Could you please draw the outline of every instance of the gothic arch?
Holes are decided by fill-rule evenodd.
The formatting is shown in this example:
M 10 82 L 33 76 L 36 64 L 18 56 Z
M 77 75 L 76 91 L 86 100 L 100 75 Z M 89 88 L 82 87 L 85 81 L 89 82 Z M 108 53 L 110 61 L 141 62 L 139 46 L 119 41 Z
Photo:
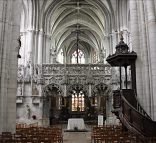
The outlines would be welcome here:
M 44 88 L 44 96 L 46 97 L 50 96 L 54 96 L 53 93 L 55 92 L 57 96 L 63 96 L 63 92 L 62 88 L 57 84 L 53 83 L 48 85 Z
M 84 85 L 80 84 L 74 84 L 70 86 L 67 90 L 67 95 L 70 96 L 72 94 L 73 90 L 79 90 L 84 91 L 82 92 L 86 95 L 84 96 L 88 95 L 88 91 Z
M 109 96 L 111 90 L 109 86 L 103 83 L 102 83 L 95 85 L 92 90 L 92 96 Z

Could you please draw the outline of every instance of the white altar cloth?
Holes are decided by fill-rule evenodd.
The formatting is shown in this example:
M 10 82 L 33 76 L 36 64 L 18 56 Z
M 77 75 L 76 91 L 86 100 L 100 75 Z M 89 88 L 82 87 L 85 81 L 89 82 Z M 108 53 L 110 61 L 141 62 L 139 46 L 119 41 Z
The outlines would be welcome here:
M 87 128 L 85 128 L 84 119 L 82 118 L 72 118 L 68 119 L 67 131 L 68 130 L 74 130 L 75 126 L 78 130 L 83 130 Z

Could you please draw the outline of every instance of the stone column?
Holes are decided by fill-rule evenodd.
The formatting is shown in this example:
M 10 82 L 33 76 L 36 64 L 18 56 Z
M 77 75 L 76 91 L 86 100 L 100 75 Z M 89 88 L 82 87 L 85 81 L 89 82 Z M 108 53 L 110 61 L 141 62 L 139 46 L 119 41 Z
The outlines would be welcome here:
M 20 18 L 21 4 L 21 0 L 16 0 L 12 1 L 6 0 L 1 0 L 0 3 L 0 20 L 1 18 L 0 25 L 0 75 L 0 134 L 6 131 L 14 133 L 16 128 L 16 102 L 17 82 L 17 60 L 18 48 L 17 50 L 18 44 L 17 39 L 19 38 L 20 24 L 19 25 Z
M 39 32 L 38 39 L 38 64 L 42 64 L 43 60 L 43 39 L 44 35 L 43 32 Z
M 39 123 L 40 125 L 44 125 L 45 119 L 45 115 L 44 117 L 45 114 L 45 110 L 46 112 L 45 107 L 46 106 L 45 103 L 46 103 L 45 100 L 46 100 L 45 97 L 46 96 L 44 91 L 44 87 L 43 86 L 45 83 L 44 79 L 42 77 L 42 72 L 41 68 L 43 67 L 39 67 L 40 71 L 41 71 L 38 76 L 38 78 L 39 78 L 37 82 L 38 86 L 40 100 L 39 107 Z
M 152 103 L 151 97 L 152 93 L 150 87 L 151 83 L 150 82 L 151 79 L 150 74 L 151 69 L 150 71 L 149 60 L 149 52 L 147 44 L 148 44 L 147 41 L 147 32 L 145 18 L 146 15 L 145 14 L 144 4 L 143 1 L 139 1 L 140 16 L 139 17 L 140 25 L 140 29 L 141 39 L 140 37 L 141 43 L 140 41 L 142 49 L 141 51 L 143 63 L 143 71 L 142 75 L 143 79 L 143 92 L 142 101 L 143 105 L 142 105 L 143 107 L 150 116 L 152 116 L 152 112 L 153 112 L 151 107 L 153 106 Z
M 130 14 L 131 24 L 130 22 L 131 28 L 132 44 L 133 49 L 137 54 L 138 56 L 136 62 L 136 78 L 137 84 L 136 82 L 137 86 L 137 93 L 138 99 L 139 97 L 141 101 L 142 99 L 142 93 L 143 95 L 142 90 L 143 90 L 142 83 L 142 63 L 141 59 L 140 44 L 140 37 L 139 33 L 140 33 L 139 29 L 138 20 L 138 14 L 137 1 L 135 0 L 131 0 L 129 1 L 130 3 Z
M 38 63 L 38 31 L 35 31 L 34 34 L 34 54 L 33 57 L 34 55 L 33 63 L 36 64 Z
M 29 55 L 28 59 L 29 57 L 29 59 L 32 58 L 34 57 L 30 57 L 32 54 L 33 56 L 35 52 L 34 51 L 34 31 L 33 30 L 29 30 L 28 33 L 28 35 L 27 39 L 28 37 L 27 42 L 28 42 L 27 49 L 25 50 L 27 50 L 29 54 L 31 53 L 31 55 Z M 31 63 L 33 60 L 31 59 Z
M 45 40 L 45 52 L 46 50 L 45 57 L 45 61 L 46 63 L 50 63 L 50 45 L 51 39 L 50 35 L 46 35 Z
M 145 0 L 146 4 L 147 16 L 147 22 L 146 22 L 148 27 L 148 31 L 149 41 L 148 45 L 149 49 L 150 60 L 151 72 L 150 70 L 151 78 L 152 93 L 153 92 L 151 95 L 153 103 L 154 104 L 153 107 L 154 112 L 153 119 L 156 120 L 156 95 L 155 97 L 156 89 L 156 14 L 154 0 Z
M 112 56 L 113 52 L 113 48 L 116 48 L 114 47 L 113 46 L 112 34 L 110 34 L 108 38 L 109 40 L 109 54 L 107 55 L 111 54 Z

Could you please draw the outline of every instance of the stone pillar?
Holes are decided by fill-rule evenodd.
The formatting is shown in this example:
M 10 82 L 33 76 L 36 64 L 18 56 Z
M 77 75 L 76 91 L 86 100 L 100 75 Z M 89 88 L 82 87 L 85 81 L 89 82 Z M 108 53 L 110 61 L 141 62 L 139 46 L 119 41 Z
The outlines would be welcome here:
M 44 90 L 43 86 L 45 83 L 44 84 L 44 79 L 42 77 L 42 73 L 39 73 L 38 79 L 39 78 L 37 82 L 38 86 L 40 100 L 39 107 L 39 123 L 40 125 L 44 125 L 45 115 L 44 117 L 45 114 L 45 110 L 46 112 L 45 107 L 45 102 L 46 104 L 45 99 L 46 101 L 45 96 L 46 96 Z
M 150 71 L 149 60 L 149 52 L 147 44 L 148 44 L 147 42 L 147 38 L 146 34 L 147 36 L 145 17 L 146 16 L 145 13 L 144 5 L 143 1 L 139 1 L 140 17 L 139 15 L 140 26 L 140 30 L 141 38 L 140 36 L 141 43 L 140 41 L 142 49 L 141 52 L 143 63 L 143 71 L 142 75 L 143 79 L 143 92 L 142 101 L 143 105 L 142 105 L 143 107 L 150 116 L 152 116 L 152 111 L 153 113 L 151 106 L 152 108 L 152 102 L 151 97 L 152 93 L 150 87 L 151 83 L 150 82 L 151 78 L 150 77 L 150 73 L 151 69 Z
M 141 101 L 142 99 L 142 93 L 143 95 L 142 90 L 143 90 L 142 83 L 142 63 L 141 59 L 140 44 L 140 37 L 139 33 L 140 33 L 139 29 L 138 20 L 138 14 L 137 1 L 133 0 L 128 1 L 130 2 L 130 14 L 131 24 L 130 22 L 131 28 L 132 44 L 133 49 L 137 54 L 138 56 L 136 62 L 136 78 L 137 84 L 136 82 L 137 86 L 137 93 L 138 99 L 139 97 Z
M 38 63 L 38 31 L 35 31 L 34 34 L 34 53 L 33 57 L 34 55 L 33 59 L 33 63 L 36 64 Z
M 34 53 L 34 31 L 33 30 L 29 30 L 28 32 L 28 36 L 27 39 L 28 37 L 27 43 L 28 41 L 27 49 L 25 50 L 27 50 L 29 55 L 28 59 L 31 60 L 32 63 L 33 60 L 29 58 L 34 58 L 29 56 L 33 55 L 34 55 L 35 51 Z M 31 55 L 30 54 L 31 52 Z
M 38 39 L 38 64 L 42 64 L 43 60 L 43 39 L 44 35 L 43 32 L 39 32 Z
M 156 120 L 156 95 L 155 97 L 156 89 L 156 14 L 154 0 L 147 0 L 144 2 L 146 2 L 147 18 L 147 22 L 146 22 L 148 27 L 148 31 L 149 41 L 148 45 L 149 49 L 150 60 L 151 72 L 150 70 L 151 78 L 152 93 L 153 92 L 151 95 L 153 103 L 154 104 L 153 107 L 154 112 L 153 119 Z
M 112 34 L 110 34 L 108 38 L 109 38 L 109 54 L 107 55 L 111 54 L 112 56 L 113 52 L 113 47 L 114 49 L 113 45 Z
M 18 44 L 17 39 L 19 38 L 20 24 L 19 25 L 20 18 L 21 4 L 21 0 L 16 0 L 12 1 L 6 0 L 1 0 L 0 3 L 0 20 L 1 18 L 0 25 L 0 75 L 0 134 L 6 131 L 14 133 L 16 128 L 16 102 L 17 82 L 17 60 L 18 48 L 17 50 Z
M 51 37 L 48 35 L 46 35 L 45 42 L 46 43 L 45 48 L 46 53 L 45 54 L 45 61 L 46 63 L 50 63 L 50 47 Z

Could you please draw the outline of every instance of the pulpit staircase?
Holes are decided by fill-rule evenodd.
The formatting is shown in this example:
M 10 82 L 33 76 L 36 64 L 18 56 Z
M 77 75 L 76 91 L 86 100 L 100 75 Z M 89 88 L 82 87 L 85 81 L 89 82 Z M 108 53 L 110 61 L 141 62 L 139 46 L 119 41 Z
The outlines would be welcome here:
M 141 106 L 138 101 L 135 94 L 134 90 L 130 89 L 121 89 L 123 90 L 118 90 L 114 91 L 113 98 L 113 105 L 114 109 L 113 113 L 118 116 L 118 117 L 124 126 L 130 131 L 139 135 L 144 139 L 152 139 L 156 138 L 156 121 L 153 121 L 150 117 Z M 147 142 L 147 141 L 148 140 L 144 141 Z

